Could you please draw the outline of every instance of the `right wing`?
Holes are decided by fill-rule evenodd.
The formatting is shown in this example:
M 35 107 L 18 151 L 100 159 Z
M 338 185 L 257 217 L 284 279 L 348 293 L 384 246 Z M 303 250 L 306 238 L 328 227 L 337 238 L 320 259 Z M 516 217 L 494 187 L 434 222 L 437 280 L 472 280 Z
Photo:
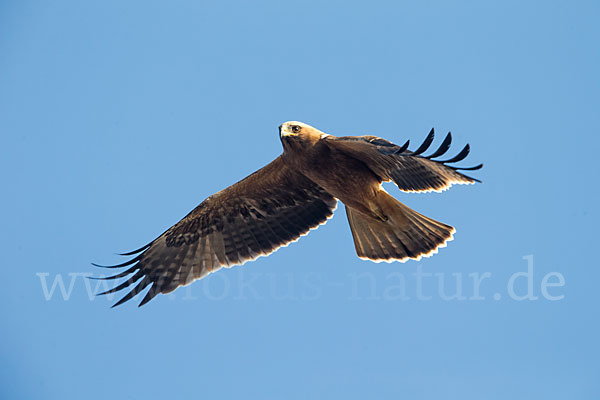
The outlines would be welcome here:
M 114 279 L 128 277 L 125 282 L 101 294 L 113 293 L 129 287 L 138 281 L 136 286 L 114 305 L 119 305 L 133 297 L 148 286 L 152 286 L 139 305 L 146 303 L 159 293 L 170 293 L 179 286 L 186 285 L 224 266 L 229 267 L 269 254 L 295 240 L 327 221 L 332 215 L 338 201 L 323 189 L 300 173 L 293 171 L 279 158 L 246 178 L 208 198 L 180 221 L 155 240 L 140 249 L 122 255 L 136 255 L 132 260 L 109 268 L 132 266 L 125 271 L 113 276 L 99 279 Z

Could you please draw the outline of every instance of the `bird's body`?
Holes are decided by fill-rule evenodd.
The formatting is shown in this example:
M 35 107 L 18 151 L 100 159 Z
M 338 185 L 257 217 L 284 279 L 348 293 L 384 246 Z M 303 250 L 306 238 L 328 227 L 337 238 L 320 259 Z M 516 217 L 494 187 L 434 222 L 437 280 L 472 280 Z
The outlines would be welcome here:
M 334 151 L 330 146 L 335 137 L 325 136 L 312 144 L 313 148 L 310 152 L 292 147 L 286 148 L 282 158 L 288 167 L 294 170 L 301 170 L 302 174 L 323 188 L 334 197 L 341 201 L 347 206 L 358 209 L 366 213 L 370 212 L 369 204 L 373 201 L 377 190 L 379 190 L 380 182 L 377 176 L 361 161 L 350 157 L 346 157 L 338 151 Z
M 404 261 L 430 255 L 452 238 L 454 228 L 419 214 L 396 200 L 383 189 L 381 182 L 393 180 L 402 191 L 441 191 L 456 183 L 473 183 L 477 180 L 461 174 L 458 169 L 477 169 L 481 167 L 463 168 L 451 167 L 446 164 L 463 160 L 469 152 L 468 144 L 457 156 L 445 161 L 432 161 L 448 149 L 451 138 L 450 133 L 436 152 L 426 157 L 421 155 L 433 141 L 433 131 L 416 151 L 408 151 L 408 142 L 402 147 L 375 136 L 341 137 L 330 136 L 304 123 L 292 121 L 280 125 L 280 136 L 284 150 L 282 155 L 261 169 L 233 185 L 209 197 L 179 222 L 146 246 L 124 255 L 137 255 L 132 259 L 115 267 L 131 266 L 126 271 L 104 279 L 129 278 L 105 294 L 121 290 L 139 281 L 116 305 L 128 300 L 152 284 L 140 305 L 144 304 L 160 293 L 168 293 L 224 266 L 229 267 L 266 255 L 291 242 L 327 221 L 332 216 L 338 200 L 344 202 L 358 257 L 375 261 Z

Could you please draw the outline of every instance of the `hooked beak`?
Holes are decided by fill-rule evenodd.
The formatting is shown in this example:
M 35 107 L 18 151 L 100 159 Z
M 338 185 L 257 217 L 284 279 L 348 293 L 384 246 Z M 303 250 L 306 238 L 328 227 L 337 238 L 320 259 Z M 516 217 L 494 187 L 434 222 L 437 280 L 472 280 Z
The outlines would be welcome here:
M 287 130 L 288 126 L 289 125 L 283 124 L 279 126 L 279 132 L 280 138 L 282 138 L 292 136 L 298 136 L 298 134 Z

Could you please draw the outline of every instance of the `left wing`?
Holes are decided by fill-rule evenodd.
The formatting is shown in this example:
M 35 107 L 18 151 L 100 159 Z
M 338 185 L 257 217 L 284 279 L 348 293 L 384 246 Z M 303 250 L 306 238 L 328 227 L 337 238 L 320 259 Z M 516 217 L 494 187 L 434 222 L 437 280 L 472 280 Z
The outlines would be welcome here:
M 378 137 L 368 136 L 326 137 L 327 142 L 330 146 L 364 162 L 368 167 L 384 181 L 394 181 L 401 190 L 407 192 L 428 192 L 433 191 L 440 192 L 447 189 L 454 184 L 470 184 L 481 181 L 463 174 L 458 170 L 476 170 L 482 168 L 483 164 L 472 167 L 457 167 L 449 165 L 460 161 L 466 158 L 470 151 L 469 143 L 455 156 L 445 160 L 434 160 L 447 152 L 453 139 L 449 132 L 438 149 L 428 156 L 422 155 L 430 146 L 434 138 L 433 128 L 425 140 L 418 149 L 412 151 L 408 150 L 409 140 L 402 147 Z

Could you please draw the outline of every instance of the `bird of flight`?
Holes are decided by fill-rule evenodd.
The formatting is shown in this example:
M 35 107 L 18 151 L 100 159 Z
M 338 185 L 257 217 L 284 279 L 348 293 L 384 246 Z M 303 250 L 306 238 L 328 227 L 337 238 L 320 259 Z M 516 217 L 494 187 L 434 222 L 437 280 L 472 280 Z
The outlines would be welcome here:
M 434 129 L 414 152 L 408 149 L 409 140 L 402 147 L 376 136 L 331 136 L 301 122 L 289 121 L 278 127 L 284 152 L 269 164 L 240 181 L 209 197 L 182 219 L 153 241 L 136 250 L 122 255 L 134 257 L 128 261 L 108 268 L 130 267 L 116 275 L 98 279 L 115 279 L 129 277 L 123 283 L 100 294 L 113 293 L 136 285 L 112 307 L 128 301 L 147 287 L 151 286 L 139 305 L 143 305 L 160 293 L 169 293 L 223 267 L 231 267 L 269 254 L 323 224 L 332 216 L 338 200 L 344 203 L 358 257 L 377 262 L 416 260 L 433 254 L 453 238 L 454 228 L 420 214 L 395 199 L 382 188 L 382 182 L 392 181 L 404 192 L 440 192 L 455 184 L 472 184 L 479 181 L 458 171 L 481 169 L 482 164 L 472 167 L 457 167 L 449 165 L 465 159 L 471 149 L 468 144 L 455 156 L 445 160 L 434 160 L 446 153 L 451 143 L 451 133 L 447 135 L 438 149 L 428 156 L 423 155 L 434 141 Z

